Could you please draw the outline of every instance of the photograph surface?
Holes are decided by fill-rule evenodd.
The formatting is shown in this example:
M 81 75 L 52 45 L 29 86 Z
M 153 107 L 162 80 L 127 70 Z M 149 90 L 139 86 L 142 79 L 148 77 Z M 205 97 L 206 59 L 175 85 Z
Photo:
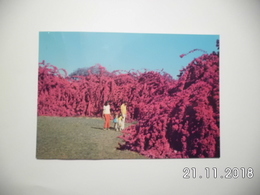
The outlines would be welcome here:
M 37 131 L 37 146 L 36 159 L 158 159 L 203 158 L 220 158 L 219 75 L 219 35 L 164 34 L 85 32 L 39 32 L 38 90 Z

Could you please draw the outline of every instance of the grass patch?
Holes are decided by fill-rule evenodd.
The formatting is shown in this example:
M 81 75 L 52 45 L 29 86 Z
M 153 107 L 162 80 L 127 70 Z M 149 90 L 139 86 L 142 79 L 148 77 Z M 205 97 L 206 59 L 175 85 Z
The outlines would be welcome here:
M 118 150 L 118 143 L 123 143 L 122 139 L 117 137 L 123 133 L 117 132 L 113 129 L 106 131 L 103 130 L 104 121 L 100 118 L 72 117 L 56 117 L 38 116 L 37 127 L 37 148 L 36 155 L 37 159 L 146 159 L 147 157 L 141 155 L 135 152 L 130 151 L 126 150 Z M 126 124 L 127 127 L 132 124 Z M 111 128 L 112 126 L 112 120 L 111 122 Z

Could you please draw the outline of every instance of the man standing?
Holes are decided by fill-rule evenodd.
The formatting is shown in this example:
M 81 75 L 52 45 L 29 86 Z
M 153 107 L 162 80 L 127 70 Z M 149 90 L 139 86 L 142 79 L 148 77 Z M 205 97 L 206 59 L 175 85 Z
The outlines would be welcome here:
M 128 102 L 124 101 L 120 108 L 121 109 L 121 113 L 123 118 L 122 119 L 122 131 L 125 127 L 125 123 L 127 112 L 127 103 Z

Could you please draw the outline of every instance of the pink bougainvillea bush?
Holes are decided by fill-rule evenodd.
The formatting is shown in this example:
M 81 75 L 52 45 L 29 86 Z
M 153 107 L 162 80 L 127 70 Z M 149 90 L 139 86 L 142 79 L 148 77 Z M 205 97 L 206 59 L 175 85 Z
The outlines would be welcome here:
M 44 61 L 41 62 L 39 67 L 38 102 L 38 115 L 57 116 L 101 116 L 103 107 L 105 101 L 110 100 L 111 102 L 111 108 L 114 112 L 118 112 L 122 101 L 128 101 L 129 105 L 128 110 L 130 119 L 138 119 L 140 106 L 146 105 L 155 97 L 167 94 L 170 89 L 176 85 L 176 81 L 168 74 L 164 72 L 158 72 L 150 71 L 143 73 L 136 71 L 129 72 L 121 71 L 108 72 L 105 68 L 98 64 L 88 69 L 86 74 L 80 76 L 78 75 L 68 76 L 65 70 L 60 70 L 54 66 L 47 64 L 47 66 Z
M 186 68 L 181 71 L 181 75 L 175 86 L 168 90 L 168 94 L 163 96 L 157 96 L 148 104 L 142 106 L 140 113 L 141 117 L 138 125 L 126 129 L 121 137 L 127 142 L 123 147 L 138 152 L 151 158 L 192 158 L 219 157 L 219 138 L 220 134 L 219 129 L 219 58 L 217 54 L 204 55 L 192 61 Z
M 137 120 L 138 123 L 125 129 L 120 137 L 125 141 L 125 145 L 120 145 L 119 149 L 125 149 L 135 151 L 151 158 L 215 158 L 220 156 L 219 140 L 220 136 L 219 125 L 219 56 L 217 52 L 210 54 L 205 54 L 195 59 L 181 71 L 178 80 L 173 79 L 170 75 L 164 72 L 150 71 L 141 72 L 137 71 L 119 71 L 109 72 L 102 66 L 98 64 L 92 67 L 86 69 L 78 70 L 76 74 L 67 75 L 66 70 L 58 68 L 44 62 L 39 63 L 38 104 L 38 115 L 55 116 L 80 116 L 101 117 L 103 105 L 106 100 L 111 100 L 111 110 L 114 112 L 119 112 L 120 104 L 124 101 L 128 101 L 128 120 Z M 179 57 L 185 57 L 186 53 Z

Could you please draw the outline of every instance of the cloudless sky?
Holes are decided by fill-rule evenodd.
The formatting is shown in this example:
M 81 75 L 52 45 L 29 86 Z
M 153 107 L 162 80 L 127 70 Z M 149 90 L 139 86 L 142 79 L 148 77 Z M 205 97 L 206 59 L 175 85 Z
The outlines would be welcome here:
M 184 54 L 194 49 L 201 49 L 209 53 L 217 50 L 216 45 L 216 41 L 220 37 L 217 35 L 195 35 L 173 34 L 154 34 L 132 33 L 112 33 L 78 32 L 39 32 L 39 63 L 43 60 L 57 67 L 67 69 L 68 75 L 79 68 L 88 67 L 99 64 L 107 68 L 108 71 L 119 70 L 132 70 L 130 69 L 141 70 L 145 69 L 152 70 L 161 70 L 161 69 L 170 74 L 175 78 L 179 73 L 179 71 L 195 58 L 200 56 L 204 53 L 198 51 L 194 52 L 183 58 L 178 57 L 182 54 Z

